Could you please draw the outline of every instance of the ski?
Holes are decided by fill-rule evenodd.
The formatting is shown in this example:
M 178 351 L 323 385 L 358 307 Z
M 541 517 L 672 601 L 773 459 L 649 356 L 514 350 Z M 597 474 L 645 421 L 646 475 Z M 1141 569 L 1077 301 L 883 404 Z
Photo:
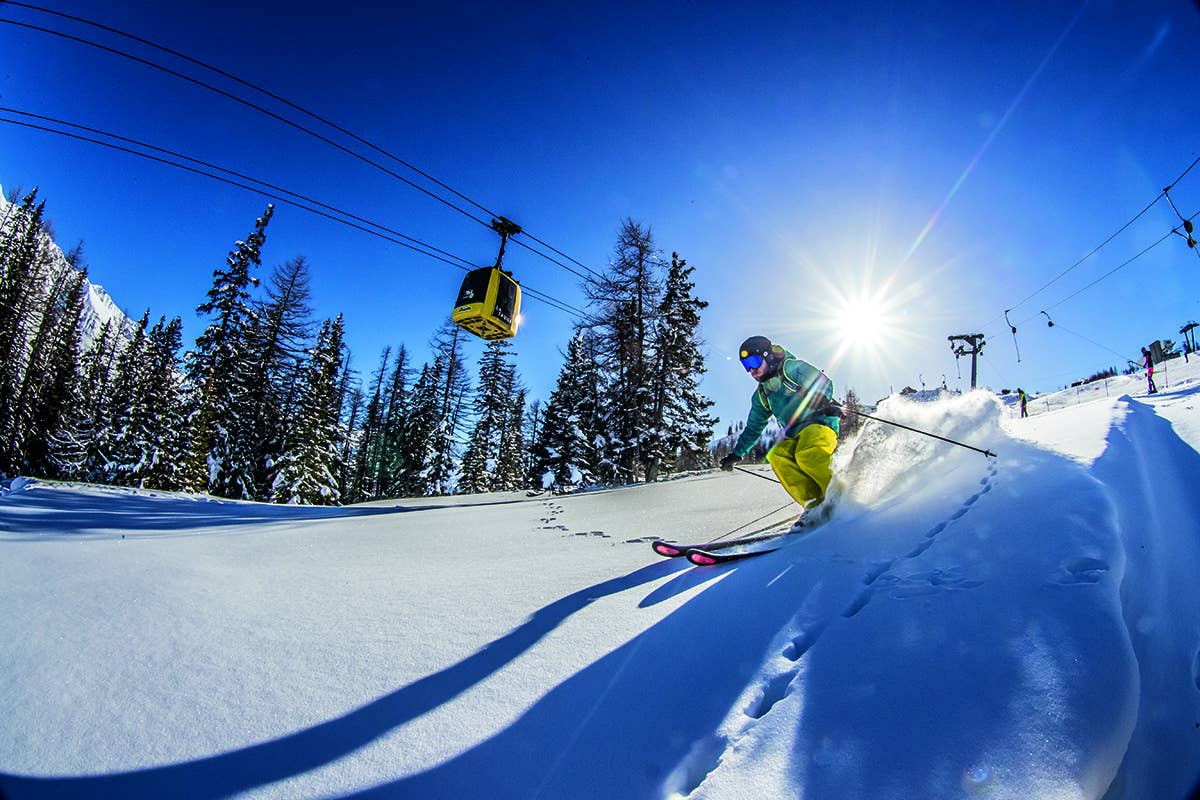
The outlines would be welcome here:
M 713 551 L 770 540 L 787 534 L 792 530 L 788 529 L 779 530 L 732 539 L 690 544 L 679 544 L 658 540 L 652 541 L 652 547 L 658 555 L 670 558 L 680 557 L 693 550 Z
M 756 536 L 746 537 L 739 541 L 719 542 L 693 547 L 684 552 L 688 561 L 697 566 L 710 566 L 739 560 L 775 551 L 784 546 L 784 539 L 791 535 L 807 535 L 828 522 L 830 515 L 826 514 L 809 519 L 805 523 L 797 524 L 786 530 Z M 768 546 L 759 546 L 749 550 L 740 550 L 733 552 L 728 551 L 739 545 L 760 545 L 765 542 Z
M 776 551 L 782 547 L 782 542 L 772 546 L 746 551 L 729 552 L 725 550 L 708 550 L 696 548 L 687 551 L 686 557 L 689 562 L 697 566 L 710 566 L 732 562 Z M 776 538 L 782 538 L 783 534 Z

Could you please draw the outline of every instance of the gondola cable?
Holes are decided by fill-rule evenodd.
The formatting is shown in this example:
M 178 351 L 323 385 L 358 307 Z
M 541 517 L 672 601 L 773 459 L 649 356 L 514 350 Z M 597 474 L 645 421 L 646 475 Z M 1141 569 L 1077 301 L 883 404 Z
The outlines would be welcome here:
M 81 17 L 27 3 L 8 0 L 8 4 L 65 18 L 130 39 L 201 67 L 262 94 L 331 128 L 400 164 L 494 218 L 500 217 L 495 212 L 420 168 L 325 117 L 262 87 L 201 60 L 134 34 Z M 33 29 L 96 47 L 116 55 L 122 56 L 189 81 L 255 109 L 321 140 L 380 169 L 481 224 L 490 226 L 490 224 L 434 193 L 339 144 L 257 105 L 198 80 L 130 54 L 78 37 L 25 23 L 1 19 L 0 21 Z M 526 232 L 527 237 L 579 266 L 595 277 L 600 277 L 596 271 L 541 239 Z M 578 273 L 528 245 L 521 246 L 582 278 Z
M 470 271 L 475 265 L 468 260 L 386 227 L 299 194 L 235 172 L 150 145 L 146 146 L 192 162 L 202 164 L 258 184 L 254 186 L 194 167 L 117 144 L 25 121 L 0 117 L 1 122 L 50 133 L 98 145 L 207 177 L 227 184 L 263 195 L 273 200 L 287 204 L 391 242 L 464 271 Z M 543 303 L 584 321 L 589 318 L 585 312 L 545 293 L 526 287 L 525 292 Z M 330 209 L 325 211 L 304 204 L 309 203 Z M 137 144 L 141 143 L 113 135 L 118 139 Z M 350 220 L 359 220 L 362 224 Z

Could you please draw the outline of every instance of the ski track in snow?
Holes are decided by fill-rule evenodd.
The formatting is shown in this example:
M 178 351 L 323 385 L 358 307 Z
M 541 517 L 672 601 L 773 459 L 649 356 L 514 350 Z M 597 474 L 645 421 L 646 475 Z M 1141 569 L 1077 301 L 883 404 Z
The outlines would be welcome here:
M 903 576 L 896 574 L 895 568 L 921 556 L 934 545 L 939 536 L 964 517 L 981 498 L 992 490 L 998 468 L 994 462 L 989 462 L 987 474 L 980 480 L 980 489 L 968 497 L 959 508 L 946 519 L 935 525 L 926 532 L 918 544 L 904 555 L 894 560 L 877 562 L 868 570 L 863 579 L 865 587 L 843 613 L 843 617 L 850 618 L 861 612 L 881 588 L 889 589 L 893 597 L 903 598 L 925 595 L 936 591 L 974 588 L 982 583 L 962 577 L 957 569 L 945 570 L 935 570 Z
M 538 519 L 542 524 L 539 530 L 548 531 L 557 531 L 575 536 L 606 538 L 612 538 L 602 530 L 592 530 L 571 532 L 570 527 L 559 522 L 560 516 L 565 510 L 563 506 L 554 500 L 546 500 L 541 503 L 546 509 L 546 514 Z
M 682 798 L 690 797 L 701 788 L 708 776 L 720 767 L 726 753 L 752 734 L 754 729 L 777 705 L 791 694 L 794 683 L 803 670 L 801 660 L 813 648 L 832 621 L 821 619 L 798 625 L 798 633 L 790 636 L 775 662 L 785 666 L 765 672 L 758 678 L 756 690 L 742 712 L 744 721 L 732 737 L 718 732 L 695 743 L 673 775 L 673 782 L 682 789 L 674 796 Z M 931 570 L 902 575 L 896 573 L 898 568 L 922 555 L 934 545 L 939 537 L 967 515 L 979 500 L 992 491 L 998 471 L 995 461 L 989 461 L 987 473 L 979 482 L 980 489 L 973 493 L 949 516 L 926 531 L 917 545 L 898 558 L 873 562 L 863 577 L 864 588 L 841 613 L 842 618 L 851 619 L 863 611 L 879 591 L 886 591 L 892 598 L 903 599 L 926 596 L 935 592 L 964 590 L 982 586 L 982 581 L 965 578 L 957 568 Z M 1094 582 L 1099 579 L 1097 573 L 1107 569 L 1107 565 L 1098 559 L 1078 558 L 1064 565 L 1061 583 Z M 1197 682 L 1200 686 L 1200 654 L 1197 658 Z M 803 609 L 797 617 L 805 617 Z

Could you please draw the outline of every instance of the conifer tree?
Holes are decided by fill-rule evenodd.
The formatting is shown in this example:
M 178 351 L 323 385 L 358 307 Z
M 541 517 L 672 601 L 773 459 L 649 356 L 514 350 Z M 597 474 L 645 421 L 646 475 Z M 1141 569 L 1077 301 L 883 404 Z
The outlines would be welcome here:
M 488 341 L 480 363 L 480 376 L 474 403 L 475 423 L 463 459 L 458 489 L 464 493 L 479 493 L 492 491 L 499 481 L 501 442 L 511 422 L 516 369 L 510 362 L 511 346 L 507 340 Z
M 149 332 L 147 339 L 146 368 L 143 372 L 144 382 L 139 388 L 139 398 L 135 406 L 139 410 L 135 422 L 141 452 L 130 476 L 135 485 L 166 490 L 191 489 L 183 469 L 189 440 L 179 372 L 179 353 L 182 341 L 182 322 L 177 316 L 168 323 L 163 316 Z
M 444 364 L 440 361 L 423 364 L 412 390 L 407 413 L 402 424 L 401 447 L 398 458 L 401 467 L 396 477 L 396 494 L 400 496 L 425 496 L 435 493 L 435 487 L 430 475 L 437 454 L 434 436 L 441 422 L 442 416 L 439 390 L 443 382 Z
M 861 429 L 862 419 L 857 413 L 846 413 L 840 421 L 839 430 L 839 439 L 846 439 L 854 435 Z M 853 388 L 847 388 L 845 398 L 842 404 L 849 412 L 861 412 L 865 409 Z
M 187 375 L 192 393 L 192 462 L 189 480 L 203 469 L 208 490 L 221 496 L 251 498 L 254 490 L 254 453 L 248 443 L 254 422 L 254 406 L 249 381 L 251 370 L 247 345 L 252 341 L 250 291 L 256 280 L 250 271 L 261 264 L 261 249 L 265 241 L 265 230 L 273 213 L 273 206 L 269 205 L 247 241 L 236 243 L 223 268 L 214 271 L 214 280 L 206 301 L 197 308 L 197 313 L 210 316 L 209 325 L 196 341 L 196 348 L 187 356 Z
M 82 478 L 86 457 L 86 442 L 90 432 L 81 409 L 81 369 L 80 365 L 81 323 L 87 288 L 86 268 L 71 274 L 66 289 L 57 300 L 54 329 L 50 333 L 51 346 L 43 382 L 39 388 L 29 440 L 27 462 L 32 473 L 67 479 Z
M 337 429 L 337 463 L 335 474 L 340 502 L 350 502 L 348 492 L 353 467 L 354 445 L 356 437 L 354 427 L 357 423 L 364 402 L 360 386 L 356 380 L 357 372 L 352 365 L 352 357 L 348 347 L 343 342 L 343 357 L 338 380 L 337 401 L 339 415 Z
M 576 486 L 593 484 L 599 479 L 598 472 L 602 467 L 602 456 L 598 445 L 603 443 L 601 403 L 602 382 L 596 351 L 597 339 L 588 330 L 579 328 L 571 340 L 556 386 L 545 408 L 540 436 L 532 450 L 532 482 L 539 488 Z
M 716 419 L 707 413 L 714 403 L 699 392 L 699 382 L 705 370 L 699 335 L 700 313 L 709 303 L 693 297 L 694 283 L 689 279 L 693 270 L 677 253 L 673 254 L 654 328 L 654 351 L 657 357 L 657 366 L 651 376 L 653 404 L 650 418 L 658 423 L 649 425 L 644 433 L 642 457 L 646 466 L 646 480 L 655 480 L 661 467 L 670 473 L 677 465 L 686 469 L 707 465 L 706 450 Z
M 101 448 L 105 458 L 101 474 L 104 482 L 122 486 L 137 485 L 140 471 L 144 469 L 143 456 L 151 446 L 145 439 L 149 422 L 145 401 L 145 388 L 149 380 L 147 355 L 149 314 L 147 310 L 136 327 L 132 337 L 118 356 L 113 384 L 108 403 L 109 414 L 101 434 Z
M 454 479 L 459 467 L 458 441 L 465 422 L 465 405 L 470 393 L 470 382 L 463 350 L 463 340 L 466 335 L 461 328 L 447 321 L 435 335 L 432 346 L 440 374 L 436 402 L 436 421 L 429 444 L 429 459 L 424 463 L 428 494 L 437 495 L 451 494 L 455 489 Z
M 292 421 L 288 444 L 281 456 L 273 490 L 273 501 L 309 505 L 336 505 L 340 500 L 338 475 L 340 470 L 341 375 L 345 357 L 343 318 L 339 315 L 336 319 L 324 321 L 306 369 L 298 406 L 298 418 Z
M 36 190 L 25 197 L 20 206 L 13 211 L 5 226 L 0 248 L 0 474 L 13 474 L 21 468 L 24 451 L 24 428 L 28 423 L 27 411 L 23 406 L 22 395 L 27 386 L 31 338 L 42 324 L 47 301 L 45 263 L 42 253 L 45 203 L 36 201 Z
M 541 401 L 534 399 L 524 410 L 522 423 L 522 436 L 525 448 L 522 457 L 523 486 L 538 489 L 543 487 L 535 469 L 535 462 L 534 453 L 542 437 L 544 418 L 544 409 Z
M 388 399 L 385 393 L 387 387 L 386 380 L 391 352 L 390 344 L 383 350 L 379 366 L 374 374 L 369 397 L 366 402 L 364 423 L 359 435 L 352 497 L 354 501 L 379 499 L 382 495 L 381 489 L 385 444 L 384 417 Z
M 619 233 L 614 260 L 604 278 L 590 280 L 585 287 L 595 310 L 591 323 L 600 338 L 599 352 L 606 379 L 603 408 L 604 448 L 602 455 L 605 479 L 621 483 L 632 483 L 644 472 L 646 459 L 644 438 L 647 425 L 658 424 L 653 418 L 653 399 L 649 378 L 655 359 L 651 334 L 662 291 L 658 270 L 658 260 L 651 230 L 628 218 Z
M 306 260 L 301 255 L 275 267 L 265 286 L 265 298 L 254 305 L 247 351 L 252 360 L 247 385 L 249 392 L 247 401 L 252 417 L 246 428 L 247 445 L 252 451 L 253 496 L 259 500 L 270 497 L 275 463 L 284 445 L 285 433 L 281 412 L 295 361 L 302 356 L 312 333 L 310 277 Z
M 104 322 L 90 346 L 84 353 L 81 360 L 81 399 L 80 412 L 82 419 L 80 426 L 84 432 L 85 454 L 81 479 L 103 481 L 104 451 L 109 419 L 109 404 L 119 335 L 112 319 Z
M 411 369 L 406 345 L 400 344 L 386 394 L 387 401 L 383 413 L 379 489 L 381 497 L 395 497 L 401 495 L 400 478 L 404 468 L 404 422 L 409 409 Z
M 496 477 L 493 487 L 493 491 L 517 491 L 525 488 L 525 477 L 528 469 L 526 441 L 523 426 L 527 393 L 524 388 L 516 388 L 509 405 L 507 418 L 500 436 Z

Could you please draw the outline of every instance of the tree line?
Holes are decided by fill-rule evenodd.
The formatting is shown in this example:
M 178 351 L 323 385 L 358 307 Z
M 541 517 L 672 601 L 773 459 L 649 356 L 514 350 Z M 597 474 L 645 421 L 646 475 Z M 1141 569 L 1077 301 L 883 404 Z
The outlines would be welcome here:
M 274 267 L 264 283 L 256 277 L 274 208 L 269 205 L 247 238 L 234 245 L 196 312 L 207 324 L 192 346 L 183 352 L 181 319 L 144 315 L 133 325 L 112 321 L 85 332 L 86 268 L 80 246 L 63 258 L 49 232 L 44 202 L 35 191 L 6 207 L 0 230 L 0 476 L 27 475 L 284 503 L 331 504 L 398 497 L 630 483 L 712 464 L 707 448 L 714 420 L 698 385 L 705 369 L 698 332 L 704 302 L 693 296 L 692 269 L 677 253 L 664 262 L 649 228 L 629 219 L 623 223 L 609 270 L 584 282 L 592 313 L 574 327 L 554 391 L 547 402 L 528 401 L 511 342 L 488 342 L 473 374 L 463 353 L 467 334 L 448 321 L 431 338 L 432 357 L 417 367 L 406 345 L 385 349 L 365 385 L 353 373 L 341 315 L 317 322 L 312 313 L 308 263 L 300 256 Z

